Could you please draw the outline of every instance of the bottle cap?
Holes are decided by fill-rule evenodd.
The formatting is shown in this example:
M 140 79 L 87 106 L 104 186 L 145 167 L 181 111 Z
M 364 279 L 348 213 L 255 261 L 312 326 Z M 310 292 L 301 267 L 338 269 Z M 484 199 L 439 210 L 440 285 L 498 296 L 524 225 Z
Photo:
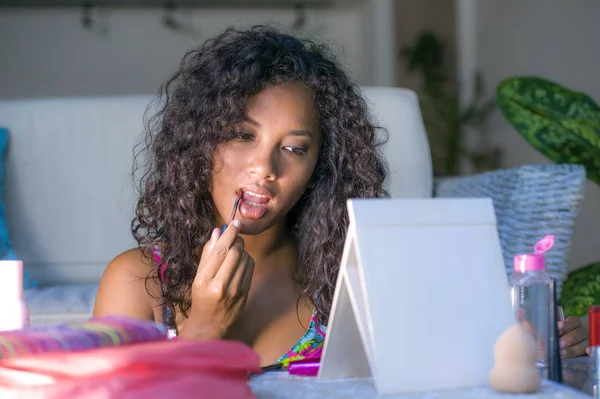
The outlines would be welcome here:
M 23 299 L 23 265 L 22 261 L 16 260 L 4 260 L 0 262 L 0 303 L 4 303 L 6 301 L 13 301 Z
M 514 271 L 524 273 L 522 272 L 538 271 L 544 269 L 544 259 L 543 255 L 533 254 L 522 254 L 514 257 Z
M 516 255 L 514 258 L 514 271 L 519 272 L 526 272 L 543 270 L 545 266 L 544 257 L 545 252 L 552 248 L 554 243 L 554 235 L 548 235 L 536 243 L 534 247 L 535 253 L 531 254 L 526 254 Z
M 600 346 L 600 305 L 592 305 L 588 307 L 588 312 L 589 320 L 588 318 L 589 326 L 589 341 L 590 347 L 595 347 Z

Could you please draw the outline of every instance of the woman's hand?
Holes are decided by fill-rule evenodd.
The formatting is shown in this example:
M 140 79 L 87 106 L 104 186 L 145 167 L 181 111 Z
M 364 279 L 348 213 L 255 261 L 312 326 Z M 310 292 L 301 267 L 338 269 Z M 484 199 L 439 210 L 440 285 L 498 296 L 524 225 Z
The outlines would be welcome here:
M 179 335 L 182 338 L 219 339 L 225 335 L 228 329 L 238 317 L 245 306 L 254 270 L 254 261 L 244 250 L 244 241 L 238 235 L 241 224 L 239 220 L 234 220 L 227 228 L 221 237 L 218 229 L 213 230 L 210 241 L 204 247 L 191 292 L 191 307 L 188 318 Z
M 590 380 L 590 375 L 592 368 L 587 361 L 572 360 L 563 362 L 562 367 L 562 375 L 563 383 L 569 386 L 578 390 L 583 390 L 585 386 Z
M 588 344 L 588 332 L 582 325 L 580 317 L 570 316 L 563 321 L 558 321 L 558 329 L 560 337 L 560 354 L 562 358 L 570 358 L 585 355 Z

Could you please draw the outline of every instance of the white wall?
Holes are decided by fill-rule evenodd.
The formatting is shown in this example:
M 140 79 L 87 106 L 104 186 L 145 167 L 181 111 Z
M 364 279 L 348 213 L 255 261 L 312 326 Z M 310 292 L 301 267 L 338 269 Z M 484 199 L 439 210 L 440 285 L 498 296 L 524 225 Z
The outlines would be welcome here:
M 514 75 L 536 75 L 551 79 L 569 88 L 586 92 L 600 104 L 600 81 L 598 69 L 600 63 L 600 2 L 596 0 L 565 1 L 561 0 L 503 0 L 483 1 L 457 0 L 475 7 L 477 40 L 476 49 L 467 49 L 465 57 L 469 57 L 475 52 L 478 65 L 484 73 L 489 94 L 501 80 Z M 569 267 L 573 269 L 594 261 L 600 261 L 600 190 L 596 184 L 588 182 L 582 211 L 577 221 L 571 249 Z M 534 150 L 508 123 L 498 111 L 491 119 L 488 127 L 494 139 L 504 150 L 504 166 L 508 167 L 536 163 L 550 163 L 547 159 Z
M 148 97 L 136 100 L 123 96 L 116 100 L 80 98 L 45 101 L 6 101 L 0 109 L 0 123 L 12 129 L 11 145 L 6 162 L 7 171 L 5 197 L 8 211 L 7 219 L 16 250 L 22 257 L 34 278 L 46 284 L 97 281 L 107 262 L 119 251 L 134 245 L 128 224 L 114 224 L 114 220 L 129 220 L 131 189 L 129 177 L 133 144 L 142 128 L 142 113 Z M 274 22 L 287 28 L 291 27 L 297 15 L 291 10 L 197 10 L 177 15 L 192 34 L 169 31 L 161 24 L 162 10 L 121 10 L 102 13 L 98 20 L 100 28 L 85 30 L 81 23 L 81 10 L 0 10 L 0 99 L 29 99 L 33 97 L 82 97 L 146 94 L 155 94 L 160 85 L 178 65 L 183 53 L 231 25 L 240 27 L 265 22 Z M 308 11 L 306 27 L 299 32 L 329 43 L 351 75 L 364 85 L 373 84 L 390 85 L 395 79 L 394 37 L 382 38 L 393 26 L 393 0 L 369 0 L 360 5 L 343 9 Z M 108 180 L 115 182 L 110 189 L 101 189 Z M 89 234 L 80 234 L 84 226 L 92 226 Z M 101 236 L 108 229 L 116 231 L 111 237 Z M 388 17 L 382 22 L 376 17 L 383 14 Z M 377 67 L 383 58 L 388 65 Z M 84 151 L 73 151 L 74 146 L 80 146 Z M 372 30 L 373 24 L 380 24 L 379 29 Z
M 176 15 L 193 34 L 184 34 L 167 30 L 161 22 L 164 14 L 162 10 L 110 10 L 100 13 L 98 23 L 106 27 L 106 33 L 84 29 L 81 23 L 82 12 L 78 9 L 53 10 L 0 10 L 0 98 L 18 98 L 60 96 L 135 94 L 153 94 L 178 63 L 186 51 L 231 25 L 242 27 L 265 22 L 274 22 L 290 29 L 297 15 L 291 9 L 225 10 L 208 9 L 179 11 Z M 299 32 L 330 42 L 351 74 L 362 83 L 369 83 L 368 65 L 361 61 L 365 53 L 364 11 L 362 7 L 326 10 L 307 10 L 307 26 Z

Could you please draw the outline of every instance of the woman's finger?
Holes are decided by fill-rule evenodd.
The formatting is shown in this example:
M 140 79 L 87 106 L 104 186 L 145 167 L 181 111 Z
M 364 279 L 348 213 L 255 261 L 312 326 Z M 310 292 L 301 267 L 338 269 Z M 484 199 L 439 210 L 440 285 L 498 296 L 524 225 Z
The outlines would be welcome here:
M 573 346 L 567 347 L 568 348 L 561 349 L 560 354 L 562 358 L 569 358 L 581 356 L 585 354 L 586 352 L 587 345 L 587 341 L 583 341 Z
M 220 232 L 218 228 L 215 228 L 211 233 L 209 240 L 205 244 L 202 250 L 202 254 L 197 267 L 195 279 L 196 282 L 202 282 L 202 284 L 208 283 L 211 278 L 205 277 L 206 273 L 205 274 L 199 273 L 205 263 L 208 257 L 220 235 Z
M 205 245 L 204 246 L 202 251 L 202 255 L 200 261 L 200 265 L 202 262 L 202 260 L 206 260 L 214 247 L 220 235 L 220 232 L 218 228 L 214 228 L 209 239 Z
M 560 334 L 565 334 L 577 328 L 582 326 L 581 319 L 578 317 L 574 316 L 570 316 L 558 324 Z
M 241 237 L 237 237 L 235 241 L 228 251 L 227 255 L 218 269 L 213 279 L 216 284 L 225 288 L 226 289 L 230 285 L 239 266 L 240 261 L 244 253 L 244 242 Z
M 567 348 L 583 342 L 587 340 L 587 331 L 583 327 L 579 327 L 562 335 L 560 338 L 560 348 Z
M 241 224 L 240 220 L 233 220 L 225 231 L 216 241 L 205 259 L 201 259 L 201 266 L 198 271 L 199 276 L 198 277 L 203 280 L 208 280 L 214 278 L 228 254 L 238 235 Z
M 241 256 L 234 274 L 232 277 L 228 287 L 228 294 L 232 297 L 237 297 L 241 292 L 242 282 L 245 272 L 250 257 L 247 252 L 243 252 Z
M 590 364 L 588 361 L 584 361 L 572 360 L 574 361 L 570 361 L 562 362 L 562 365 L 563 369 L 568 369 L 578 371 L 584 371 L 588 372 L 590 369 Z
M 570 366 L 563 366 L 562 373 L 563 371 L 563 382 L 568 385 L 576 389 L 580 389 L 585 383 L 589 378 L 589 365 L 584 365 L 585 368 L 575 368 Z

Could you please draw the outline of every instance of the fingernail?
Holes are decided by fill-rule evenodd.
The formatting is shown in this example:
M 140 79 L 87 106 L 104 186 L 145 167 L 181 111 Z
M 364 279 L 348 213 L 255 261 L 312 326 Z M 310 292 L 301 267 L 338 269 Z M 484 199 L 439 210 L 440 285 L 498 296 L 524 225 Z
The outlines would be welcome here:
M 558 329 L 561 330 L 563 329 L 564 325 L 565 324 L 561 321 L 560 320 L 557 324 Z
M 565 348 L 566 346 L 566 345 L 565 341 L 561 340 L 560 343 L 560 348 Z
M 567 353 L 567 351 L 565 350 L 561 350 L 560 353 L 561 357 L 566 357 Z
M 232 224 L 237 228 L 239 228 L 241 225 L 241 221 L 236 219 L 232 221 Z

